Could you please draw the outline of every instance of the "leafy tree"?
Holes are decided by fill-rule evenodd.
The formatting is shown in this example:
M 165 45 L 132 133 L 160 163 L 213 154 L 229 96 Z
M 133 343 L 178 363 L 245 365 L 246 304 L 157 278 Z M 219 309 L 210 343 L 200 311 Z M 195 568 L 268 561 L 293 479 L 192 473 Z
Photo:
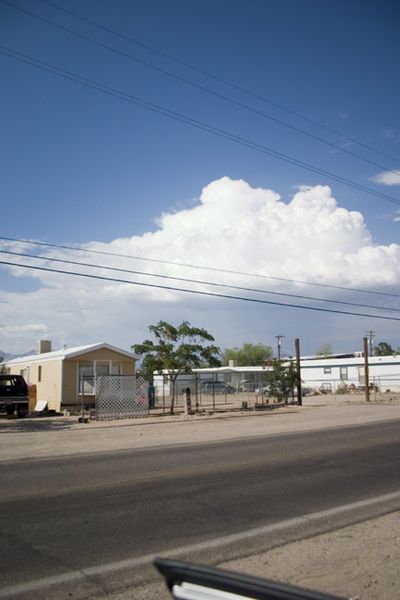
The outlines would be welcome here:
M 270 373 L 268 378 L 269 382 L 269 393 L 279 400 L 283 400 L 286 404 L 297 382 L 297 374 L 295 366 L 292 362 L 285 364 L 281 361 L 275 360 L 273 363 L 273 371 Z
M 222 361 L 224 365 L 229 365 L 229 360 L 233 360 L 237 361 L 238 366 L 263 366 L 268 359 L 272 358 L 273 354 L 273 351 L 271 347 L 258 343 L 259 344 L 244 343 L 241 348 L 236 347 L 229 349 L 225 349 L 222 356 Z
M 393 355 L 395 352 L 390 344 L 386 342 L 380 342 L 375 346 L 374 351 L 374 355 L 377 356 L 386 356 Z
M 315 355 L 321 357 L 326 358 L 333 354 L 333 349 L 330 343 L 324 343 L 315 353 Z
M 160 321 L 155 325 L 151 325 L 147 328 L 155 336 L 155 341 L 147 340 L 140 344 L 136 344 L 131 347 L 133 351 L 143 357 L 141 372 L 152 380 L 154 371 L 166 370 L 172 384 L 171 415 L 174 411 L 176 380 L 180 374 L 191 372 L 193 368 L 208 366 L 215 367 L 220 366 L 219 354 L 221 349 L 212 344 L 214 337 L 204 329 L 192 327 L 189 322 L 184 321 L 176 327 L 164 321 Z

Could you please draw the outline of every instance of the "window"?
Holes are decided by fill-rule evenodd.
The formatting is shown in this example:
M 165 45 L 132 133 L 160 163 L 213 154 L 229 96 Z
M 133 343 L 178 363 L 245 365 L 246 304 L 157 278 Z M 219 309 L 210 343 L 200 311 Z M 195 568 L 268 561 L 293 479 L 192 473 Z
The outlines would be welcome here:
M 88 361 L 79 363 L 78 377 L 79 377 L 78 389 L 80 394 L 93 395 L 96 393 L 95 387 L 96 387 L 96 376 L 116 375 L 120 375 L 122 371 L 122 366 L 120 361 L 110 361 L 100 360 L 98 361 Z
M 42 380 L 42 367 L 40 364 L 38 367 L 38 382 L 41 382 Z
M 332 370 L 331 367 L 324 367 L 324 374 L 331 374 Z
M 85 363 L 79 363 L 79 393 L 83 394 L 87 394 L 91 395 L 94 394 L 94 367 L 93 362 L 89 362 Z
M 109 361 L 96 361 L 96 376 L 103 375 L 109 375 L 110 373 L 110 365 Z
M 114 362 L 114 360 L 111 364 L 111 375 L 120 375 L 121 373 L 121 363 L 119 362 Z
M 340 367 L 340 380 L 342 381 L 346 381 L 348 378 L 348 368 L 346 367 Z

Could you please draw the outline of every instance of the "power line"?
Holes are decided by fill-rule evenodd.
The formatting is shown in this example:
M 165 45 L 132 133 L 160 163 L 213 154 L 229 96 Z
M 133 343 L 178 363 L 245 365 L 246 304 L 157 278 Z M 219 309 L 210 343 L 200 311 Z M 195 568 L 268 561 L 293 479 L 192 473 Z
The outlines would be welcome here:
M 223 78 L 192 64 L 177 58 L 150 45 L 139 41 L 131 37 L 112 29 L 69 9 L 60 6 L 49 0 L 39 0 L 43 3 L 51 6 L 59 11 L 63 12 L 83 21 L 100 29 L 147 50 L 193 71 L 212 79 L 272 106 L 314 125 L 321 129 L 340 137 L 343 141 L 354 143 L 398 163 L 398 159 L 352 137 L 345 136 L 340 132 L 315 120 L 274 101 Z
M 0 250 L 0 254 L 4 254 L 39 260 L 93 268 L 110 271 L 114 271 L 164 279 L 210 286 L 264 294 L 307 300 L 365 308 L 395 312 L 400 312 L 400 309 L 345 301 L 322 298 L 297 294 L 287 293 L 228 284 L 175 276 L 152 273 L 141 271 L 109 266 L 57 258 L 41 256 L 25 253 L 20 253 L 12 251 Z
M 62 31 L 100 47 L 156 71 L 181 82 L 203 91 L 225 101 L 285 127 L 355 158 L 383 170 L 397 174 L 394 170 L 386 166 L 366 158 L 354 152 L 293 125 L 257 109 L 218 92 L 207 87 L 194 82 L 171 72 L 104 43 L 94 39 L 87 35 L 80 33 L 69 28 L 21 7 L 8 0 L 0 0 L 4 4 L 45 23 Z
M 163 289 L 197 295 L 252 302 L 252 303 L 263 304 L 321 312 L 378 319 L 394 321 L 400 321 L 400 317 L 394 317 L 379 315 L 346 311 L 288 303 L 284 303 L 275 301 L 219 293 L 182 288 L 157 284 L 122 279 L 69 271 L 59 269 L 55 269 L 0 260 L 0 264 L 29 269 L 81 277 L 97 280 L 141 286 L 149 288 Z
M 83 85 L 109 95 L 126 101 L 151 111 L 184 123 L 240 145 L 268 155 L 343 184 L 368 194 L 391 202 L 400 206 L 400 200 L 384 193 L 379 192 L 348 179 L 302 161 L 273 149 L 192 118 L 171 110 L 128 93 L 116 89 L 112 87 L 78 75 L 55 65 L 50 64 L 0 44 L 0 53 L 19 61 Z
M 155 258 L 142 257 L 134 255 L 97 250 L 89 249 L 77 246 L 65 245 L 56 243 L 42 242 L 35 240 L 24 239 L 0 236 L 0 240 L 45 247 L 84 252 L 92 254 L 131 259 L 154 263 L 157 263 L 216 272 L 265 279 L 269 279 L 284 282 L 347 291 L 399 298 L 400 294 L 355 288 L 307 281 L 283 278 L 265 275 L 246 272 L 192 264 Z

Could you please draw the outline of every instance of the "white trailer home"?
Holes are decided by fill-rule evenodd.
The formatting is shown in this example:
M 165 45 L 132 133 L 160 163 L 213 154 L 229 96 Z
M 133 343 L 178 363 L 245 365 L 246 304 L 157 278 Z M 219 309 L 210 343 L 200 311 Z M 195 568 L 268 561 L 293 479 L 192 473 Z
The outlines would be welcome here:
M 364 357 L 358 352 L 358 356 L 339 358 L 332 357 L 324 358 L 302 358 L 300 363 L 301 369 L 301 376 L 304 386 L 314 389 L 334 392 L 339 388 L 362 388 L 365 384 L 365 376 Z M 394 356 L 380 356 L 368 357 L 369 382 L 382 392 L 390 391 L 395 392 L 400 391 L 400 355 Z

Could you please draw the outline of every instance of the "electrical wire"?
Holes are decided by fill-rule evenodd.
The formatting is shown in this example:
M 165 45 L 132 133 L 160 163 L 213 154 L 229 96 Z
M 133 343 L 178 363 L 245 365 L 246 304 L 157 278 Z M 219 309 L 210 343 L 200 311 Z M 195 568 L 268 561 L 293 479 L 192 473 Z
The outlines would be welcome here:
M 196 88 L 225 101 L 255 114 L 312 139 L 378 168 L 397 175 L 397 172 L 386 166 L 366 158 L 354 152 L 329 141 L 257 109 L 236 100 L 209 88 L 182 77 L 162 68 L 147 62 L 132 55 L 92 38 L 87 35 L 80 33 L 21 7 L 8 0 L 0 0 L 4 4 L 45 23 L 62 31 L 100 47 L 156 71 L 176 80 Z
M 340 132 L 315 120 L 274 101 L 234 83 L 222 77 L 216 75 L 183 60 L 179 59 L 148 44 L 139 41 L 131 37 L 121 33 L 71 10 L 60 6 L 50 0 L 38 0 L 41 2 L 72 16 L 97 28 L 112 34 L 119 38 L 134 44 L 138 47 L 145 49 L 175 63 L 214 80 L 254 98 L 305 121 L 336 136 L 340 137 L 342 141 L 354 143 L 366 149 L 396 162 L 400 159 L 398 159 L 352 137 L 345 136 Z
M 400 321 L 400 317 L 395 317 L 363 313 L 303 305 L 289 303 L 285 303 L 269 300 L 226 294 L 182 288 L 151 283 L 114 278 L 84 273 L 75 272 L 17 263 L 9 261 L 0 260 L 0 264 L 28 269 L 74 276 L 109 282 L 127 284 L 140 286 L 148 288 L 162 289 L 171 291 L 188 293 L 188 294 L 219 298 L 236 300 L 269 305 L 328 313 L 393 321 Z
M 398 205 L 400 205 L 400 200 L 384 193 L 379 192 L 348 179 L 319 168 L 261 144 L 254 142 L 221 129 L 171 110 L 128 93 L 79 75 L 55 65 L 50 64 L 0 44 L 0 53 L 32 66 L 86 86 L 106 94 L 126 101 L 151 111 L 184 123 L 219 137 L 270 156 L 341 183 L 355 189 Z
M 100 269 L 110 271 L 114 271 L 157 278 L 216 287 L 222 287 L 228 289 L 278 296 L 336 304 L 394 312 L 400 312 L 398 308 L 380 306 L 337 300 L 316 297 L 297 294 L 280 292 L 221 283 L 182 277 L 172 276 L 122 268 L 70 260 L 51 257 L 41 256 L 25 253 L 20 253 L 12 251 L 0 250 L 0 254 L 4 254 L 46 261 Z
M 94 254 L 131 259 L 154 263 L 157 263 L 216 272 L 257 278 L 274 280 L 288 283 L 292 283 L 338 290 L 347 291 L 400 298 L 400 294 L 371 290 L 326 284 L 301 280 L 290 279 L 252 273 L 198 265 L 193 264 L 154 258 L 142 257 L 134 255 L 89 249 L 77 246 L 66 245 L 33 240 L 0 236 L 0 240 L 32 245 L 37 246 L 55 248 L 83 252 Z

